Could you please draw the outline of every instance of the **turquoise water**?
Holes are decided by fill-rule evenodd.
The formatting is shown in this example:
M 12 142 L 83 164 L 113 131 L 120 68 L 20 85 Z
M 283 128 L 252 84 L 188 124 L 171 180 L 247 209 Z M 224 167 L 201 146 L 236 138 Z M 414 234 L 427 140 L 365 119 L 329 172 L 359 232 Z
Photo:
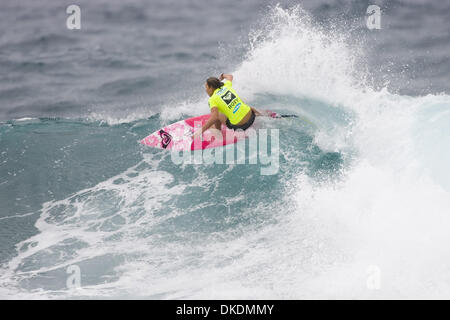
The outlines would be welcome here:
M 278 174 L 265 176 L 260 175 L 261 165 L 225 164 L 212 165 L 192 164 L 177 165 L 172 162 L 170 152 L 149 148 L 138 144 L 140 138 L 162 126 L 161 118 L 156 116 L 124 124 L 110 125 L 93 121 L 58 119 L 32 119 L 3 123 L 1 129 L 2 142 L 4 146 L 2 167 L 7 176 L 2 177 L 1 211 L 7 213 L 2 219 L 3 229 L 13 231 L 19 222 L 22 231 L 20 235 L 2 233 L 2 246 L 9 249 L 2 257 L 5 263 L 17 255 L 15 244 L 21 241 L 17 252 L 27 252 L 16 267 L 16 272 L 26 277 L 18 282 L 22 290 L 65 290 L 66 264 L 73 258 L 82 270 L 89 270 L 90 276 L 82 281 L 86 285 L 95 285 L 106 276 L 109 282 L 120 277 L 113 270 L 127 260 L 141 259 L 152 251 L 149 247 L 142 252 L 123 252 L 114 248 L 137 240 L 158 247 L 192 242 L 198 245 L 216 234 L 244 236 L 248 228 L 255 230 L 278 221 L 276 203 L 282 202 L 286 191 L 285 183 L 301 171 L 313 176 L 318 175 L 337 176 L 343 163 L 342 155 L 337 152 L 325 152 L 316 146 L 307 131 L 312 127 L 300 124 L 301 120 L 271 120 L 287 127 L 280 132 L 280 165 Z M 104 252 L 81 258 L 81 251 L 106 246 L 114 250 L 110 253 Z M 57 237 L 49 247 L 40 248 L 40 237 L 48 232 Z M 24 185 L 28 186 L 23 198 L 13 198 Z M 102 270 L 106 264 L 109 271 Z M 293 144 L 302 148 L 292 148 Z

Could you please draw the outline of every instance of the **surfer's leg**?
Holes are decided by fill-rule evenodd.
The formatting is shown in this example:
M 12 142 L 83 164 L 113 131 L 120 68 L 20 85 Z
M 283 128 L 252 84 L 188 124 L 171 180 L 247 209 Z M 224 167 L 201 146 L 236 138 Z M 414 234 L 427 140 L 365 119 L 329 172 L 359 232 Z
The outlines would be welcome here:
M 263 114 L 256 109 L 257 108 L 250 107 L 255 114 L 255 116 L 260 116 Z
M 226 123 L 227 117 L 222 113 L 220 112 L 218 113 L 219 119 L 214 122 L 213 128 L 211 128 L 214 136 L 216 136 L 221 139 L 222 137 L 222 132 L 221 128 L 222 124 L 226 125 Z
M 220 130 L 221 130 L 221 124 L 220 120 L 216 120 L 214 123 L 214 125 L 215 129 Z
M 217 129 L 220 130 L 221 130 L 221 124 L 226 125 L 226 121 L 227 119 L 226 115 L 220 112 L 219 113 L 219 119 L 215 124 Z
M 211 131 L 214 136 L 218 139 L 222 139 L 222 132 L 221 128 L 222 124 L 222 122 L 225 126 L 226 124 L 227 117 L 222 113 L 220 112 L 218 113 L 219 119 L 215 121 L 213 127 L 210 128 Z

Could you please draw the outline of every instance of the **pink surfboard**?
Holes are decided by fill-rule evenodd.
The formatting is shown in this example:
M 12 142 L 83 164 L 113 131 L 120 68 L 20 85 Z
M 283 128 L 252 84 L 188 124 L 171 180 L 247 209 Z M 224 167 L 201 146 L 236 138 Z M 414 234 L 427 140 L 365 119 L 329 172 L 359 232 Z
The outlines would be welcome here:
M 217 131 L 209 129 L 203 133 L 203 138 L 198 137 L 194 140 L 192 135 L 206 123 L 210 116 L 210 114 L 205 115 L 199 116 L 176 122 L 154 132 L 140 141 L 143 144 L 152 147 L 176 151 L 200 150 L 222 146 L 235 143 L 246 138 L 251 131 L 247 130 L 245 131 L 239 130 L 235 131 L 228 128 L 222 124 L 220 136 Z M 276 118 L 280 116 L 277 113 L 270 111 L 264 111 L 265 115 L 271 117 Z

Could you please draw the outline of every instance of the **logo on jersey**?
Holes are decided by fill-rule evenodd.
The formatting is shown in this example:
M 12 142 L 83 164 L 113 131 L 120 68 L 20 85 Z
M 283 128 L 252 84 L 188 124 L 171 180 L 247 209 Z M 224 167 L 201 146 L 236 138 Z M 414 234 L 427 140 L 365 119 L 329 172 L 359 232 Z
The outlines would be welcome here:
M 228 105 L 237 97 L 230 91 L 228 91 L 223 95 L 222 94 L 221 99 Z
M 239 103 L 234 107 L 233 112 L 233 114 L 237 112 L 239 109 L 241 105 L 241 103 Z

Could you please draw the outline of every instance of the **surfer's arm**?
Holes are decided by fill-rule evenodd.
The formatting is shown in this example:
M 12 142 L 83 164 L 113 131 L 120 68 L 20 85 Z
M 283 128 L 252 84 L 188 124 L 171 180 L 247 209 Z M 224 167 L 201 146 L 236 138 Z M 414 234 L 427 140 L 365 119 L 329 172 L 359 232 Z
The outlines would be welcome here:
M 203 125 L 201 129 L 194 133 L 194 139 L 200 135 L 201 135 L 213 125 L 214 125 L 217 120 L 219 120 L 219 115 L 218 108 L 216 107 L 212 107 L 211 110 L 211 115 L 207 122 Z
M 230 74 L 226 74 L 222 73 L 219 78 L 220 81 L 221 79 L 221 81 L 225 79 L 231 81 L 232 83 L 233 79 L 233 76 Z

